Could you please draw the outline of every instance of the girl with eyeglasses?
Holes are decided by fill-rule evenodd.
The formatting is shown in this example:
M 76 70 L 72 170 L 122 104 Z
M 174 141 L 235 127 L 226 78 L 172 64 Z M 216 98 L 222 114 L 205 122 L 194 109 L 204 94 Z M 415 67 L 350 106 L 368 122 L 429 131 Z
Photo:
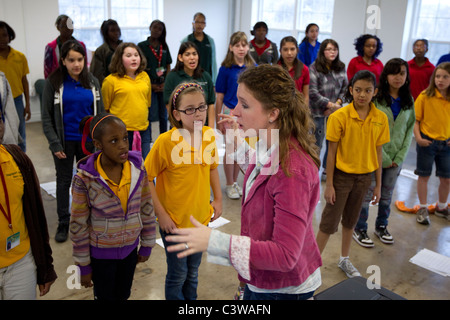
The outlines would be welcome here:
M 171 70 L 167 76 L 164 87 L 164 100 L 168 113 L 170 113 L 170 97 L 176 87 L 183 82 L 191 82 L 193 81 L 200 84 L 205 94 L 206 103 L 208 107 L 207 114 L 207 122 L 209 127 L 214 128 L 215 114 L 214 105 L 216 99 L 214 89 L 214 84 L 210 74 L 204 71 L 199 62 L 200 58 L 199 50 L 195 43 L 188 41 L 182 43 L 180 46 L 177 57 L 177 62 L 174 69 Z
M 345 64 L 339 60 L 339 47 L 337 42 L 331 39 L 327 39 L 322 42 L 316 61 L 309 67 L 310 77 L 309 98 L 311 99 L 309 104 L 315 125 L 315 134 L 317 146 L 321 149 L 326 133 L 326 121 L 329 115 L 339 109 L 342 105 L 348 84 L 347 76 L 345 70 Z M 324 155 L 322 181 L 326 180 L 326 170 L 327 148 Z
M 214 130 L 205 126 L 207 106 L 204 92 L 200 84 L 193 82 L 186 82 L 176 87 L 170 98 L 169 120 L 174 128 L 158 137 L 145 161 L 145 166 L 148 173 L 153 202 L 165 248 L 167 247 L 165 238 L 176 230 L 191 227 L 190 216 L 194 217 L 205 226 L 222 215 L 222 196 L 218 170 L 219 159 L 215 139 Z M 175 253 L 166 252 L 168 266 L 165 284 L 165 299 L 170 300 L 193 300 L 197 299 L 198 270 L 202 257 L 201 253 L 182 259 L 178 259 Z M 211 187 L 214 195 L 214 200 L 210 203 Z M 156 177 L 156 186 L 152 182 Z

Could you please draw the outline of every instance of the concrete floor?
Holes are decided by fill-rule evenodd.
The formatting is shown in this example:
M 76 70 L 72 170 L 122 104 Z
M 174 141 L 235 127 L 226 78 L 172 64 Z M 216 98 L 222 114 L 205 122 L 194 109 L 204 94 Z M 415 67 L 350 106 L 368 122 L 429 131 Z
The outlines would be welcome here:
M 416 300 L 450 300 L 450 279 L 408 262 L 418 251 L 425 248 L 450 257 L 450 221 L 431 215 L 431 225 L 425 226 L 417 224 L 414 214 L 399 212 L 393 204 L 388 228 L 395 240 L 394 245 L 384 245 L 373 233 L 376 208 L 371 206 L 368 233 L 375 243 L 375 247 L 370 249 L 361 247 L 353 241 L 350 256 L 351 260 L 365 278 L 369 278 L 372 274 L 367 272 L 369 266 L 376 265 L 381 269 L 381 286 L 390 290 L 407 299 Z M 67 282 L 72 273 L 67 273 L 68 267 L 73 264 L 71 242 L 57 243 L 54 240 L 57 224 L 56 203 L 54 198 L 42 191 L 47 217 L 54 262 L 58 278 L 47 295 L 38 299 L 47 300 L 93 300 L 92 289 L 68 289 Z M 166 266 L 164 249 L 156 245 L 149 260 L 137 266 L 130 300 L 163 300 Z M 198 300 L 232 300 L 238 284 L 236 271 L 231 267 L 220 266 L 208 263 L 205 254 L 199 272 Z M 40 123 L 27 123 L 27 138 L 28 154 L 34 164 L 41 183 L 55 181 L 55 173 L 53 161 Z M 323 255 L 323 265 L 321 269 L 322 285 L 316 292 L 316 294 L 346 279 L 345 275 L 337 266 L 340 253 L 341 235 L 340 231 L 331 237 Z M 229 200 L 224 193 L 223 217 L 231 221 L 218 229 L 227 233 L 240 234 L 240 200 Z M 418 203 L 416 192 L 416 180 L 400 174 L 392 201 L 398 200 L 405 201 L 406 205 L 412 207 Z M 403 169 L 414 171 L 415 165 L 415 143 L 414 140 Z M 429 203 L 437 201 L 437 192 L 438 180 L 433 176 L 429 185 Z M 323 197 L 317 207 L 313 222 L 316 231 L 324 204 Z M 224 179 L 223 168 L 219 167 L 223 191 L 224 189 Z M 157 136 L 157 123 L 153 123 L 153 141 Z M 241 174 L 239 178 L 241 183 L 243 178 Z

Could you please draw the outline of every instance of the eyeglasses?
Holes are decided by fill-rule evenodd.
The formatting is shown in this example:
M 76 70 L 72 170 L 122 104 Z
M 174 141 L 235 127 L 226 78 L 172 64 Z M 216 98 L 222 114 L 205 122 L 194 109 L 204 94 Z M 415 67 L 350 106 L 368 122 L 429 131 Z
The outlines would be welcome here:
M 191 107 L 184 110 L 178 110 L 178 111 L 186 114 L 187 115 L 191 115 L 195 114 L 197 110 L 201 112 L 205 112 L 208 108 L 208 106 L 206 105 L 202 105 L 196 108 L 192 107 Z

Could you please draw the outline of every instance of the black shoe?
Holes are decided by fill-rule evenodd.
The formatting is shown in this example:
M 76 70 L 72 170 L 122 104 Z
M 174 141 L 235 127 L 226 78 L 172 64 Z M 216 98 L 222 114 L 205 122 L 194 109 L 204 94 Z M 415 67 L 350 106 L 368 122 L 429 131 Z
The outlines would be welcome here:
M 374 244 L 372 240 L 370 239 L 365 230 L 359 230 L 355 229 L 353 232 L 353 238 L 357 243 L 363 247 L 367 248 L 371 248 L 374 247 Z
M 388 232 L 386 227 L 382 226 L 378 227 L 380 228 L 376 228 L 374 233 L 376 234 L 383 243 L 390 244 L 394 243 L 394 240 L 391 234 Z
M 68 237 L 68 233 L 69 225 L 70 224 L 62 223 L 58 225 L 57 231 L 55 237 L 55 241 L 61 243 L 66 241 Z

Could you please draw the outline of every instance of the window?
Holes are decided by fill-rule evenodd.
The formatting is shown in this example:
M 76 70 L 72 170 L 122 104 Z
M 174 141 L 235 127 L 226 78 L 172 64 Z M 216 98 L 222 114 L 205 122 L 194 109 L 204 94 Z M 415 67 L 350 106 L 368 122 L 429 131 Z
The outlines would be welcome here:
M 429 49 L 427 55 L 431 63 L 436 64 L 441 56 L 450 52 L 450 39 L 448 36 L 448 27 L 450 24 L 450 1 L 446 0 L 417 0 L 415 11 L 416 13 L 413 20 L 411 37 L 407 53 L 409 57 L 413 58 L 412 47 L 415 40 L 423 38 L 429 40 Z
M 74 28 L 74 37 L 84 42 L 89 50 L 93 51 L 103 43 L 103 39 L 100 32 L 100 27 L 104 20 L 113 19 L 117 21 L 121 29 L 122 37 L 123 41 L 137 43 L 146 39 L 149 35 L 149 26 L 152 21 L 157 18 L 162 19 L 162 14 L 158 8 L 162 8 L 161 0 L 59 0 L 59 10 L 60 14 L 66 14 L 73 20 Z
M 334 0 L 279 0 L 275 1 L 263 0 L 253 0 L 252 26 L 259 21 L 263 21 L 267 23 L 269 30 L 268 38 L 279 46 L 281 39 L 286 36 L 291 35 L 297 38 L 299 43 L 304 39 L 306 26 L 310 23 L 316 23 L 319 27 L 319 42 L 331 36 L 332 28 L 334 5 Z

